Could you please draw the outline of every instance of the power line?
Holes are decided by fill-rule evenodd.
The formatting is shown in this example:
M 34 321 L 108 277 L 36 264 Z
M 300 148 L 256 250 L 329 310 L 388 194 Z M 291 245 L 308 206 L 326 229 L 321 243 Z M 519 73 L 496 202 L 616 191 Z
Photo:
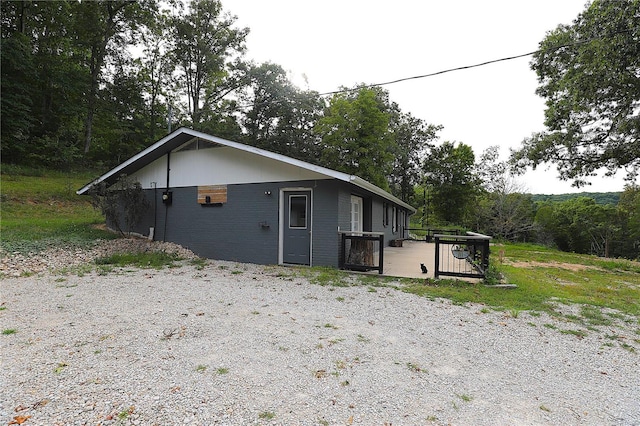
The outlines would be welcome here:
M 342 93 L 347 93 L 360 90 L 364 88 L 380 87 L 411 80 L 415 80 L 444 74 L 462 70 L 480 67 L 496 63 L 508 61 L 525 57 L 540 53 L 550 53 L 564 48 L 577 46 L 588 43 L 595 40 L 600 40 L 605 38 L 609 38 L 617 34 L 631 32 L 633 28 L 628 29 L 619 30 L 603 36 L 598 36 L 565 44 L 537 50 L 530 52 L 501 58 L 470 65 L 456 67 L 421 75 L 402 78 L 385 82 L 361 85 L 353 88 L 346 88 L 317 94 L 320 96 L 327 96 Z M 265 103 L 265 101 L 241 106 L 241 108 L 253 106 Z M 276 103 L 285 101 L 285 99 L 277 99 L 269 102 Z
M 564 48 L 577 46 L 588 43 L 592 41 L 611 37 L 617 34 L 631 32 L 632 29 L 619 30 L 603 36 L 597 36 L 590 38 L 548 48 L 544 49 L 540 49 L 527 53 L 491 60 L 476 64 L 457 67 L 443 70 L 427 74 L 402 78 L 386 82 L 369 84 L 348 89 L 344 89 L 322 93 L 318 96 L 323 96 L 349 92 L 359 90 L 363 88 L 367 88 L 383 86 L 411 80 L 420 79 L 434 76 L 457 71 L 485 66 L 490 64 L 512 60 L 540 53 L 550 53 Z
M 523 54 L 487 61 L 481 63 L 470 65 L 457 67 L 443 70 L 427 74 L 402 78 L 386 82 L 370 84 L 356 87 L 357 88 L 344 89 L 322 93 L 318 96 L 323 96 L 359 90 L 363 88 L 367 88 L 383 86 L 406 81 L 425 78 L 461 70 L 474 68 L 484 66 L 489 64 L 511 60 L 529 56 L 541 51 L 539 50 Z

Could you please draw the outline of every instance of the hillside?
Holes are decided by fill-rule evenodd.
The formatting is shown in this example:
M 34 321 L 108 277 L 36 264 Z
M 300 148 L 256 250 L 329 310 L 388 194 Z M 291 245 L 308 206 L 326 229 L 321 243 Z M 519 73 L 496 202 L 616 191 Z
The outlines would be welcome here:
M 597 204 L 608 205 L 617 205 L 621 195 L 621 192 L 608 192 L 604 193 L 594 192 L 583 192 L 579 193 L 559 194 L 533 194 L 531 195 L 534 202 L 542 201 L 561 202 L 580 197 L 585 197 L 594 199 Z

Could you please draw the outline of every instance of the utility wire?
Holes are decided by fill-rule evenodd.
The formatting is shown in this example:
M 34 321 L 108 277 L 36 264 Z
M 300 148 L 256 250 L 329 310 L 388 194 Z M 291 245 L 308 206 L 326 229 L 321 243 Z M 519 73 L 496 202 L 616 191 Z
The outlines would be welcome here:
M 364 88 L 380 87 L 411 80 L 415 80 L 462 70 L 480 67 L 496 63 L 508 61 L 541 53 L 550 53 L 564 48 L 577 46 L 588 43 L 592 41 L 611 37 L 617 34 L 631 32 L 632 29 L 626 29 L 613 32 L 604 36 L 598 36 L 565 44 L 537 50 L 530 52 L 492 60 L 470 65 L 456 67 L 421 75 L 402 78 L 385 82 L 360 85 L 353 88 L 344 88 L 337 90 L 321 93 L 317 96 L 327 96 L 342 93 L 347 93 L 360 90 Z M 265 101 L 245 105 L 239 107 L 243 108 L 263 104 Z M 276 99 L 269 102 L 278 103 L 286 99 Z
M 522 54 L 491 60 L 476 64 L 451 68 L 427 74 L 402 78 L 386 82 L 369 84 L 348 89 L 344 89 L 322 93 L 318 96 L 323 96 L 349 92 L 359 90 L 363 88 L 367 88 L 383 86 L 411 80 L 420 79 L 457 71 L 485 66 L 490 64 L 512 60 L 540 53 L 550 53 L 565 48 L 585 44 L 598 39 L 609 38 L 617 34 L 630 32 L 633 29 L 626 29 L 613 32 L 604 36 L 598 36 L 565 44 L 537 50 Z
M 512 60 L 532 55 L 542 51 L 540 50 L 523 54 L 487 61 L 481 63 L 470 65 L 457 67 L 417 76 L 407 77 L 380 83 L 374 83 L 353 88 L 344 89 L 322 93 L 318 96 L 324 96 L 354 91 L 364 88 L 378 87 L 411 80 L 425 78 L 461 70 L 479 67 L 494 63 Z M 566 47 L 565 45 L 560 47 Z

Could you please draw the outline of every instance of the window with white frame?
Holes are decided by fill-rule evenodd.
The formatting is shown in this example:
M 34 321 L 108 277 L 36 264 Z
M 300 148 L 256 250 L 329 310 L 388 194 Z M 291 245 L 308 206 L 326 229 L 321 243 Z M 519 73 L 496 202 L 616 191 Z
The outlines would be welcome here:
M 363 232 L 363 199 L 360 197 L 352 195 L 351 198 L 351 231 L 356 232 Z
M 392 232 L 395 233 L 397 232 L 398 226 L 398 212 L 396 207 L 394 206 L 392 209 Z

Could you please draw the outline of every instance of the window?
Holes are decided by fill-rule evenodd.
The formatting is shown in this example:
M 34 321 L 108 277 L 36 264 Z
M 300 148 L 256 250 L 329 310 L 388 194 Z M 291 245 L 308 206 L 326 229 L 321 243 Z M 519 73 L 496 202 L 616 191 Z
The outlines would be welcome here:
M 289 199 L 290 210 L 289 221 L 289 228 L 303 229 L 307 228 L 307 195 L 291 195 Z
M 363 199 L 360 197 L 351 195 L 351 231 L 356 232 L 363 232 Z
M 383 203 L 383 226 L 386 227 L 389 225 L 389 204 L 387 203 Z
M 398 226 L 398 215 L 397 208 L 394 206 L 392 209 L 392 232 L 395 233 L 397 232 Z

